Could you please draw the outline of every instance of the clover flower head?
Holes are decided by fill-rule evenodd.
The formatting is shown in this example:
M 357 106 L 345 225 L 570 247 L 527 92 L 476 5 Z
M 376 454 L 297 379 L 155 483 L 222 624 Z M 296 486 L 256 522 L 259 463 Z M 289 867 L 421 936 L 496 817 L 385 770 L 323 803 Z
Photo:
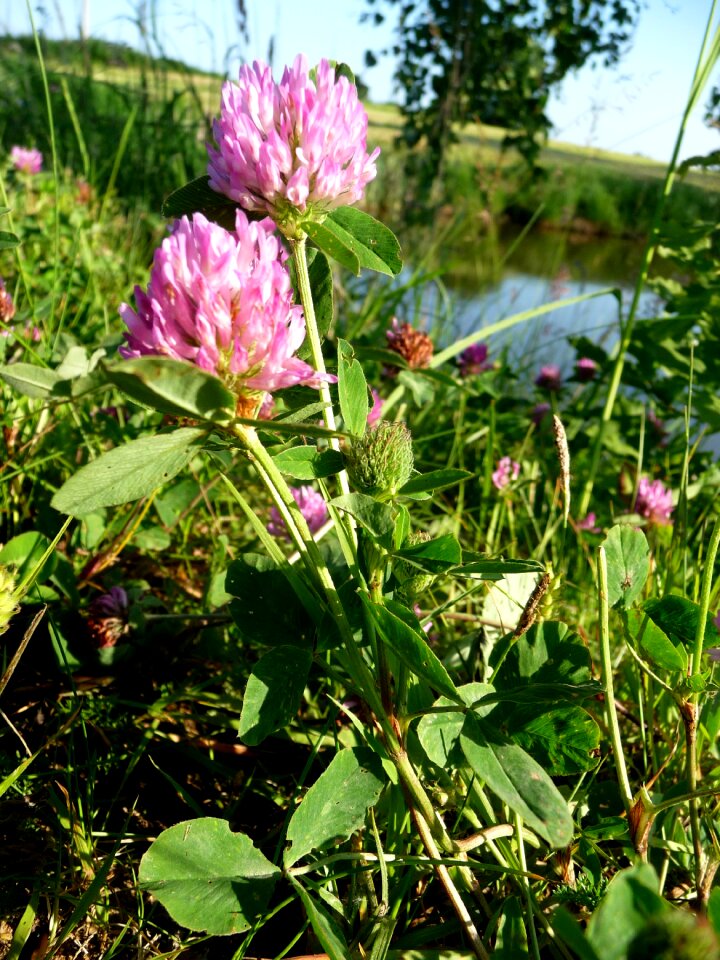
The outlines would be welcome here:
M 642 476 L 638 483 L 635 505 L 636 512 L 647 519 L 650 523 L 658 525 L 667 525 L 671 523 L 670 516 L 674 508 L 672 491 L 666 487 L 660 480 L 651 481 L 647 476 Z
M 487 362 L 488 352 L 488 348 L 486 343 L 475 343 L 464 350 L 457 356 L 457 363 L 460 374 L 464 377 L 478 374 L 491 369 L 493 365 Z
M 496 470 L 492 474 L 492 481 L 495 487 L 499 490 L 505 489 L 510 483 L 518 478 L 520 470 L 520 464 L 509 457 L 509 455 L 501 458 L 498 462 Z
M 300 215 L 321 220 L 330 209 L 359 201 L 367 184 L 376 176 L 377 149 L 370 155 L 366 154 L 367 114 L 358 98 L 356 86 L 343 76 L 336 76 L 335 70 L 325 59 L 311 72 L 304 55 L 298 55 L 292 66 L 286 68 L 279 83 L 274 81 L 270 67 L 259 61 L 241 67 L 238 81 L 223 84 L 220 116 L 212 126 L 217 149 L 208 145 L 210 186 L 248 210 L 269 213 L 290 235 L 295 233 L 293 225 Z
M 176 221 L 171 234 L 156 251 L 147 292 L 135 287 L 136 310 L 123 303 L 118 311 L 128 327 L 125 346 L 119 349 L 123 357 L 132 358 L 148 355 L 163 355 L 193 363 L 223 379 L 242 401 L 252 398 L 251 404 L 243 403 L 243 412 L 253 413 L 265 393 L 302 383 L 317 388 L 322 380 L 334 382 L 335 377 L 318 374 L 312 367 L 295 356 L 305 337 L 305 323 L 301 307 L 293 304 L 291 279 L 283 263 L 285 256 L 270 219 L 250 223 L 242 211 L 237 211 L 235 232 L 229 232 L 199 214 Z
M 582 357 L 577 360 L 575 365 L 576 377 L 581 382 L 588 382 L 594 379 L 599 369 L 598 364 L 592 358 L 586 357 Z
M 322 495 L 312 487 L 308 485 L 297 487 L 291 487 L 291 493 L 305 519 L 312 534 L 316 534 L 328 519 L 328 514 L 326 502 Z M 289 540 L 291 539 L 284 521 L 276 507 L 272 506 L 270 512 L 270 520 L 267 525 L 267 530 L 272 536 L 283 537 Z
M 552 391 L 559 391 L 561 387 L 561 372 L 559 366 L 553 364 L 549 364 L 541 367 L 535 382 L 538 387 Z
M 375 388 L 371 388 L 371 394 L 373 402 L 367 416 L 367 426 L 371 428 L 375 426 L 382 417 L 383 401 L 379 393 Z
M 0 321 L 7 323 L 15 316 L 15 305 L 11 295 L 7 290 L 3 279 L 0 277 Z
M 11 161 L 16 170 L 29 174 L 36 174 L 41 171 L 43 163 L 43 157 L 41 152 L 35 148 L 28 148 L 16 145 L 11 148 L 10 155 Z
M 126 590 L 119 586 L 112 586 L 108 592 L 98 597 L 92 601 L 88 610 L 87 623 L 88 631 L 99 649 L 115 646 L 122 637 L 129 632 L 129 600 Z
M 426 332 L 417 330 L 409 323 L 400 324 L 397 317 L 393 317 L 391 328 L 386 333 L 389 349 L 403 357 L 410 368 L 415 369 L 428 367 L 433 355 L 434 349 L 433 342 Z
M 536 426 L 539 426 L 551 411 L 552 409 L 550 403 L 543 402 L 536 405 L 531 413 L 531 419 Z

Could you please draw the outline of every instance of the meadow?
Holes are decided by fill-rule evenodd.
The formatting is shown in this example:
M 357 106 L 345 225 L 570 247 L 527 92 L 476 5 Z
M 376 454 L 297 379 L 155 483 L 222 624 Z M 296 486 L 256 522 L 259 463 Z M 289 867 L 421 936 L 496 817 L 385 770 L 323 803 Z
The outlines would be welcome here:
M 493 128 L 470 129 L 449 162 L 432 229 L 403 222 L 403 159 L 390 148 L 399 118 L 392 107 L 369 106 L 368 154 L 379 144 L 378 174 L 359 203 L 314 208 L 276 185 L 268 208 L 280 234 L 236 212 L 240 202 L 210 189 L 205 179 L 210 118 L 219 107 L 220 79 L 102 45 L 92 52 L 5 37 L 0 90 L 0 418 L 0 958 L 332 958 L 640 960 L 720 957 L 718 687 L 720 610 L 717 434 L 720 430 L 719 175 L 709 166 L 680 174 L 642 160 L 549 144 L 540 182 L 525 180 Z M 613 288 L 556 300 L 448 343 L 421 309 L 422 293 L 467 244 L 507 222 L 526 230 L 571 228 L 635 238 L 642 251 L 632 298 Z M 618 304 L 614 346 L 572 337 L 573 372 L 508 359 L 497 337 L 592 296 Z M 231 295 L 215 289 L 218 248 L 238 257 Z M 696 100 L 720 46 L 717 35 L 696 77 Z M 638 297 L 647 288 L 657 293 L 656 315 L 639 316 Z M 225 310 L 238 338 L 218 351 Z M 167 239 L 169 222 L 194 213 L 193 220 Z M 284 325 L 300 333 L 289 348 Z

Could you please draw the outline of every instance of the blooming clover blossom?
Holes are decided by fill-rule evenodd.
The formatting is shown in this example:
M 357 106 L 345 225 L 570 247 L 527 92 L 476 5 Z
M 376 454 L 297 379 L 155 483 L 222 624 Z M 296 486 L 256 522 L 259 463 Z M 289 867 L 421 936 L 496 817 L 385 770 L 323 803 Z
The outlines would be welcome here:
M 43 162 L 43 157 L 41 152 L 35 148 L 26 148 L 18 145 L 11 147 L 10 158 L 16 170 L 30 174 L 36 174 L 41 171 Z
M 304 485 L 300 487 L 291 487 L 291 492 L 307 523 L 311 533 L 315 535 L 328 519 L 328 514 L 326 502 L 322 495 L 309 485 Z M 270 520 L 267 525 L 268 532 L 274 536 L 281 536 L 290 539 L 284 520 L 275 506 L 270 509 Z
M 132 358 L 148 355 L 163 355 L 190 362 L 224 379 L 239 394 L 260 394 L 302 383 L 317 388 L 322 380 L 334 382 L 334 377 L 319 374 L 309 365 L 295 356 L 305 337 L 305 323 L 301 307 L 293 304 L 290 276 L 283 265 L 284 254 L 270 219 L 251 223 L 242 211 L 236 211 L 236 232 L 229 232 L 199 214 L 176 221 L 171 234 L 156 251 L 147 292 L 135 287 L 136 311 L 123 302 L 118 311 L 128 327 L 127 344 L 119 349 L 123 357 Z
M 674 509 L 672 492 L 659 480 L 652 481 L 646 476 L 642 476 L 638 483 L 635 505 L 636 512 L 647 519 L 651 523 L 659 525 L 667 525 L 671 522 L 670 515 Z
M 599 369 L 598 364 L 592 358 L 582 357 L 577 360 L 575 365 L 576 377 L 581 382 L 588 382 L 594 379 Z
M 286 68 L 279 84 L 274 81 L 270 67 L 259 61 L 241 67 L 238 84 L 230 82 L 223 84 L 220 116 L 212 126 L 217 148 L 208 145 L 210 187 L 249 210 L 267 212 L 287 230 L 299 213 L 322 218 L 332 208 L 361 200 L 366 184 L 376 176 L 375 161 L 380 151 L 366 154 L 367 114 L 358 97 L 356 88 L 345 76 L 337 76 L 327 60 L 322 60 L 311 76 L 305 55 L 298 55 L 291 68 Z
M 558 391 L 561 387 L 561 372 L 559 366 L 552 364 L 541 366 L 541 368 L 535 382 L 538 387 L 552 391 Z
M 90 635 L 99 648 L 113 647 L 129 630 L 128 622 L 129 614 L 129 599 L 126 591 L 121 586 L 113 586 L 109 591 L 92 601 L 88 610 L 87 624 Z
M 498 462 L 496 470 L 492 474 L 492 481 L 494 485 L 498 490 L 502 490 L 507 487 L 510 483 L 518 478 L 520 470 L 520 464 L 507 456 L 501 458 Z
M 464 377 L 478 374 L 491 369 L 493 365 L 487 362 L 488 352 L 488 348 L 486 343 L 476 343 L 463 350 L 457 357 L 457 363 L 460 374 Z
M 367 426 L 371 428 L 375 426 L 382 417 L 383 401 L 379 393 L 375 388 L 371 388 L 371 393 L 373 402 L 367 416 Z

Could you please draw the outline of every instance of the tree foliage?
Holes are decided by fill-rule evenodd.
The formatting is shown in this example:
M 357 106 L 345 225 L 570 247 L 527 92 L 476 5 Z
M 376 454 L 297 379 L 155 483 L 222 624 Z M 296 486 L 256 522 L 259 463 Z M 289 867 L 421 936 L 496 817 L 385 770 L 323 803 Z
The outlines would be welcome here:
M 379 55 L 391 53 L 398 59 L 394 78 L 403 95 L 404 138 L 408 146 L 424 145 L 418 172 L 425 181 L 436 178 L 449 145 L 457 139 L 457 130 L 468 122 L 487 123 L 507 128 L 506 146 L 514 146 L 531 167 L 535 165 L 542 141 L 551 127 L 545 110 L 551 90 L 570 72 L 594 59 L 609 66 L 617 62 L 629 41 L 640 9 L 639 0 L 436 0 L 366 0 L 371 9 L 362 15 L 378 24 L 386 19 L 382 7 L 400 7 L 394 46 Z M 365 53 L 368 67 L 378 62 L 375 52 Z

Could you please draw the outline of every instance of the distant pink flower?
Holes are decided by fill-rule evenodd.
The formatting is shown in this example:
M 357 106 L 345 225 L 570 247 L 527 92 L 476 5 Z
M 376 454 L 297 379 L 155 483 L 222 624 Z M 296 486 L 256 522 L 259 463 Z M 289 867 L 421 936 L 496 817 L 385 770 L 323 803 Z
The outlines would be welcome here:
M 147 294 L 138 286 L 134 291 L 137 310 L 124 303 L 118 310 L 128 327 L 127 344 L 119 349 L 123 357 L 132 358 L 148 355 L 162 355 L 188 361 L 220 377 L 239 394 L 270 392 L 300 383 L 318 388 L 321 380 L 335 381 L 333 377 L 321 376 L 306 363 L 295 356 L 306 334 L 302 308 L 293 304 L 291 279 L 283 264 L 285 256 L 270 219 L 250 223 L 242 211 L 236 211 L 236 232 L 230 233 L 199 214 L 176 221 L 171 234 L 155 252 Z
M 541 366 L 541 368 L 535 382 L 538 387 L 552 391 L 558 391 L 561 387 L 561 372 L 559 366 L 552 364 Z
M 584 519 L 576 523 L 576 529 L 580 531 L 586 531 L 590 533 L 599 533 L 600 529 L 596 524 L 596 514 L 593 512 L 589 512 Z
M 419 620 L 423 620 L 423 612 L 419 604 L 415 603 L 413 607 L 413 611 L 418 619 Z M 422 630 L 429 635 L 433 627 L 433 621 L 429 621 L 426 623 L 421 625 Z
M 667 525 L 671 522 L 670 515 L 674 509 L 672 492 L 660 480 L 650 481 L 649 477 L 644 476 L 639 480 L 635 503 L 635 511 L 652 523 L 659 525 Z
M 41 152 L 35 148 L 26 148 L 18 145 L 11 147 L 10 158 L 16 170 L 30 174 L 36 174 L 41 171 L 43 162 L 43 157 Z
M 122 637 L 129 632 L 129 600 L 126 590 L 119 586 L 114 586 L 106 593 L 98 597 L 91 602 L 87 612 L 87 625 L 90 635 L 98 648 L 114 647 Z
M 531 414 L 531 419 L 536 426 L 539 426 L 546 417 L 552 411 L 551 404 L 542 402 L 536 405 Z
M 286 68 L 279 84 L 274 81 L 270 67 L 259 61 L 240 67 L 239 82 L 223 84 L 220 116 L 212 126 L 217 147 L 208 146 L 210 186 L 249 210 L 269 213 L 282 226 L 292 226 L 298 214 L 323 215 L 335 207 L 354 203 L 362 198 L 365 186 L 376 176 L 375 162 L 380 150 L 366 154 L 367 114 L 357 95 L 356 87 L 345 77 L 338 76 L 326 60 L 321 60 L 311 78 L 305 56 L 299 55 L 290 68 Z
M 7 290 L 3 279 L 0 277 L 0 321 L 7 324 L 15 316 L 15 306 L 11 295 Z
M 588 382 L 594 379 L 599 369 L 598 364 L 592 358 L 582 357 L 577 360 L 575 365 L 576 375 L 577 379 L 581 382 Z
M 518 478 L 520 470 L 520 464 L 507 456 L 499 459 L 496 470 L 492 474 L 492 481 L 494 485 L 498 490 L 502 490 L 507 487 L 510 483 Z
M 328 519 L 328 514 L 326 502 L 322 495 L 309 485 L 304 485 L 300 487 L 292 487 L 291 492 L 303 515 L 312 534 L 316 534 Z M 268 532 L 273 536 L 290 539 L 285 523 L 277 508 L 273 506 L 270 511 L 270 520 L 267 526 Z
M 270 420 L 273 416 L 275 408 L 275 400 L 271 393 L 266 393 L 257 411 L 256 418 L 263 420 Z
M 371 388 L 371 393 L 373 401 L 372 406 L 369 411 L 367 417 L 367 425 L 372 428 L 382 417 L 383 401 L 379 393 L 375 388 Z
M 478 343 L 472 345 L 461 352 L 457 358 L 457 362 L 461 376 L 467 376 L 476 375 L 485 371 L 492 369 L 493 364 L 487 362 L 488 352 L 488 348 L 486 343 Z
M 708 655 L 709 659 L 713 662 L 720 662 L 720 647 L 713 647 L 706 649 L 705 653 Z
M 393 317 L 391 328 L 386 331 L 388 349 L 402 356 L 411 369 L 418 369 L 428 367 L 432 358 L 434 350 L 433 342 L 427 333 L 416 329 L 408 322 L 400 323 L 397 317 Z M 397 368 L 386 368 L 389 374 L 397 373 Z

